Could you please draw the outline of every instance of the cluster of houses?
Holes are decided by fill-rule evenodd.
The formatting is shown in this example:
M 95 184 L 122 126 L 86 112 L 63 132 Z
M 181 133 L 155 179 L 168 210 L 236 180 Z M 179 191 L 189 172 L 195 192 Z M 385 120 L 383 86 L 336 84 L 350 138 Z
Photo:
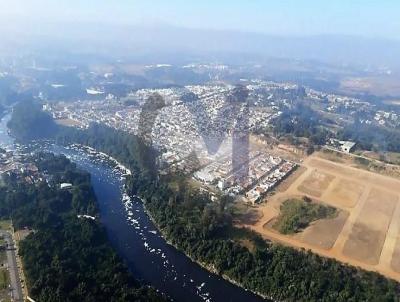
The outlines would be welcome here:
M 159 112 L 154 124 L 151 129 L 151 137 L 153 146 L 167 154 L 163 158 L 171 168 L 188 169 L 185 164 L 188 157 L 192 152 L 196 152 L 201 161 L 207 158 L 207 152 L 210 147 L 205 141 L 214 139 L 221 142 L 229 139 L 232 129 L 237 124 L 238 106 L 226 105 L 226 98 L 234 87 L 227 85 L 200 85 L 181 88 L 155 89 L 142 89 L 130 94 L 127 98 L 133 101 L 133 105 L 126 105 L 126 100 L 107 99 L 92 101 L 63 102 L 46 104 L 43 109 L 52 113 L 53 117 L 59 120 L 71 120 L 71 125 L 87 129 L 92 122 L 99 122 L 114 128 L 136 134 L 139 130 L 139 126 L 143 105 L 155 94 L 160 95 L 166 104 Z M 280 113 L 275 109 L 260 107 L 251 107 L 247 113 L 246 126 L 249 131 L 256 127 L 267 127 L 271 119 Z M 260 91 L 255 89 L 253 84 L 250 90 L 253 94 L 251 99 L 260 99 Z
M 162 98 L 164 104 L 159 110 L 150 130 L 151 141 L 154 147 L 161 151 L 160 162 L 160 168 L 172 171 L 195 172 L 195 178 L 205 184 L 212 184 L 223 192 L 234 195 L 245 194 L 253 202 L 257 201 L 262 195 L 273 187 L 293 169 L 296 165 L 283 161 L 281 158 L 259 153 L 250 154 L 249 164 L 243 165 L 243 169 L 248 166 L 248 171 L 241 171 L 249 176 L 244 179 L 238 179 L 239 171 L 232 172 L 232 133 L 238 129 L 243 132 L 251 133 L 255 129 L 268 127 L 272 119 L 281 114 L 279 108 L 275 102 L 277 98 L 274 93 L 289 99 L 298 89 L 297 85 L 279 84 L 261 81 L 252 81 L 247 83 L 248 95 L 248 100 L 239 105 L 232 105 L 227 99 L 235 87 L 227 85 L 205 85 L 187 86 L 183 88 L 151 89 L 142 89 L 128 95 L 124 100 L 110 99 L 47 104 L 44 109 L 52 113 L 56 119 L 70 119 L 78 122 L 78 127 L 87 128 L 93 122 L 99 122 L 114 128 L 136 134 L 139 133 L 142 109 L 151 97 L 156 94 Z M 193 154 L 196 159 L 196 163 L 192 160 Z M 239 124 L 241 121 L 247 125 Z
M 0 152 L 0 176 L 4 174 L 10 175 L 13 174 L 21 180 L 27 183 L 32 184 L 42 181 L 42 177 L 39 173 L 38 169 L 35 164 L 25 161 L 23 156 L 20 155 L 13 152 L 9 152 L 3 151 L 5 152 Z
M 255 203 L 261 200 L 263 196 L 271 190 L 291 173 L 296 166 L 296 164 L 284 160 L 278 157 L 270 155 L 264 152 L 254 151 L 249 155 L 250 160 L 238 168 L 232 166 L 232 158 L 227 156 L 222 160 L 213 162 L 193 174 L 194 179 L 206 185 L 213 185 L 224 193 L 234 196 L 239 195 L 244 195 L 249 202 Z M 247 171 L 240 171 L 244 169 Z
M 375 104 L 358 99 L 353 97 L 336 95 L 337 94 L 330 94 L 317 91 L 312 89 L 307 89 L 307 97 L 312 100 L 325 104 L 325 108 L 327 112 L 347 116 L 357 116 L 361 123 L 378 125 L 379 126 L 384 126 L 392 128 L 398 128 L 400 125 L 400 117 L 398 113 L 391 109 L 382 110 Z
M 29 184 L 36 184 L 45 181 L 49 183 L 51 182 L 51 177 L 45 173 L 39 171 L 38 167 L 33 162 L 29 160 L 29 156 L 23 155 L 18 152 L 5 151 L 0 153 L 0 178 L 4 175 L 12 175 L 22 182 Z M 60 189 L 64 190 L 68 190 L 72 188 L 72 183 L 61 183 L 57 184 Z

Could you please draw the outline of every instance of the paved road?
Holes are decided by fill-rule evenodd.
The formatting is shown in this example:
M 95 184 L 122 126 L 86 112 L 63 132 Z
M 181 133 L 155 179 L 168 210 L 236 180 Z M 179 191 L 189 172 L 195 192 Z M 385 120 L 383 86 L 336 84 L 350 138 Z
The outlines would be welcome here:
M 8 264 L 8 268 L 10 277 L 11 289 L 10 287 L 12 300 L 18 302 L 23 301 L 23 297 L 21 283 L 19 278 L 19 274 L 17 265 L 16 260 L 15 245 L 12 237 L 10 233 L 5 231 L 0 231 L 0 236 L 4 237 L 5 240 L 8 246 L 6 251 Z

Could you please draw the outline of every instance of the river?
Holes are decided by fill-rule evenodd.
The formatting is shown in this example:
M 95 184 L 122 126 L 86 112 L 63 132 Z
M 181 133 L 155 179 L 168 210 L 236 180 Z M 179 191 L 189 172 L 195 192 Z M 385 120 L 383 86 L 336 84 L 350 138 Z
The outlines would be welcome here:
M 99 204 L 101 220 L 107 230 L 111 242 L 118 253 L 125 261 L 135 277 L 152 286 L 175 301 L 223 301 L 258 302 L 264 300 L 259 297 L 234 285 L 202 268 L 166 242 L 161 236 L 145 212 L 140 199 L 134 199 L 127 208 L 123 199 L 123 178 L 121 172 L 117 171 L 109 163 L 78 149 L 51 145 L 43 148 L 51 152 L 64 154 L 79 166 L 90 173 L 92 182 Z M 7 132 L 6 124 L 10 117 L 9 113 L 0 120 L 0 146 L 7 149 L 12 150 L 17 147 Z

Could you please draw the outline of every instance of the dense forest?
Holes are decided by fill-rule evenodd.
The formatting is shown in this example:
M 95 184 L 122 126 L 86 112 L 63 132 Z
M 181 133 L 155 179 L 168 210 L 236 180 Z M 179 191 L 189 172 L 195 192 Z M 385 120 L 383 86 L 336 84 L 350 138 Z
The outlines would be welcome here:
M 281 135 L 291 135 L 297 137 L 304 137 L 309 138 L 311 143 L 317 145 L 324 145 L 329 135 L 329 131 L 324 127 L 328 122 L 318 113 L 302 103 L 299 103 L 289 109 L 285 109 L 282 114 L 273 121 L 274 129 L 274 134 L 278 136 Z
M 386 128 L 373 125 L 367 125 L 363 123 L 356 121 L 354 124 L 350 125 L 339 131 L 338 138 L 344 140 L 351 140 L 357 142 L 358 148 L 365 150 L 374 150 L 396 152 L 400 152 L 400 134 L 399 130 L 391 129 Z
M 12 219 L 15 229 L 29 228 L 35 231 L 20 243 L 20 254 L 22 258 L 30 296 L 37 301 L 94 301 L 160 301 L 164 300 L 153 289 L 143 286 L 134 279 L 110 245 L 106 232 L 98 220 L 78 218 L 81 214 L 91 215 L 98 218 L 98 213 L 95 195 L 91 186 L 89 174 L 80 170 L 65 157 L 42 153 L 35 155 L 32 159 L 46 179 L 36 184 L 29 184 L 21 180 L 22 178 L 12 174 L 3 176 L 4 185 L 0 187 L 0 218 L 5 219 Z M 59 188 L 62 181 L 72 183 L 72 188 L 67 190 Z

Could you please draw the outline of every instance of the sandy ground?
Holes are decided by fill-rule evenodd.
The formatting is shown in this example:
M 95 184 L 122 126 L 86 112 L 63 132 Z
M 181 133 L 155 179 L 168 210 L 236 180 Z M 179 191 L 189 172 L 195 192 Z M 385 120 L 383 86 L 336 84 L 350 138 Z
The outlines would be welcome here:
M 400 179 L 400 153 L 385 153 L 386 158 L 392 162 L 386 163 L 380 160 L 380 154 L 369 151 L 362 152 L 362 153 L 357 155 L 353 154 L 349 154 L 341 152 L 334 151 L 333 153 L 331 149 L 324 149 L 324 151 L 318 152 L 318 156 L 322 158 L 356 168 L 368 171 L 382 175 L 388 176 Z M 366 163 L 361 163 L 360 160 L 366 160 Z
M 327 189 L 330 184 L 335 178 L 335 176 L 325 173 L 319 170 L 315 169 L 309 175 L 301 184 L 302 185 L 298 186 L 298 190 L 307 195 L 310 195 L 316 197 L 321 197 L 323 192 Z
M 343 179 L 335 179 L 335 183 L 331 185 L 333 189 L 325 191 L 322 197 L 323 200 L 329 200 L 333 205 L 338 206 L 342 208 L 354 208 L 362 193 L 365 189 L 365 186 L 357 182 Z
M 77 126 L 81 126 L 81 123 L 77 121 L 70 119 L 59 119 L 54 121 L 56 122 L 56 123 L 63 126 L 72 127 Z
M 318 153 L 304 160 L 299 171 L 286 180 L 283 189 L 278 187 L 276 194 L 269 196 L 266 202 L 251 210 L 252 220 L 242 221 L 244 225 L 259 233 L 265 238 L 288 245 L 313 251 L 323 256 L 334 258 L 342 262 L 368 270 L 375 271 L 394 279 L 400 281 L 400 180 L 348 166 L 339 162 L 335 162 L 320 158 Z M 302 232 L 294 235 L 282 235 L 271 228 L 274 219 L 278 216 L 281 203 L 287 198 L 307 196 L 318 202 L 330 205 L 337 208 L 340 213 L 335 218 L 316 221 Z
M 367 199 L 358 217 L 346 242 L 343 250 L 343 254 L 355 259 L 371 264 L 378 264 L 390 222 L 398 200 L 396 195 L 377 189 L 372 189 L 369 194 Z
M 336 218 L 332 219 L 328 219 L 320 220 L 315 222 L 304 231 L 293 236 L 302 242 L 309 244 L 309 245 L 319 247 L 324 249 L 328 249 L 332 248 L 337 238 L 342 230 L 347 219 L 349 215 L 347 211 L 340 211 Z

